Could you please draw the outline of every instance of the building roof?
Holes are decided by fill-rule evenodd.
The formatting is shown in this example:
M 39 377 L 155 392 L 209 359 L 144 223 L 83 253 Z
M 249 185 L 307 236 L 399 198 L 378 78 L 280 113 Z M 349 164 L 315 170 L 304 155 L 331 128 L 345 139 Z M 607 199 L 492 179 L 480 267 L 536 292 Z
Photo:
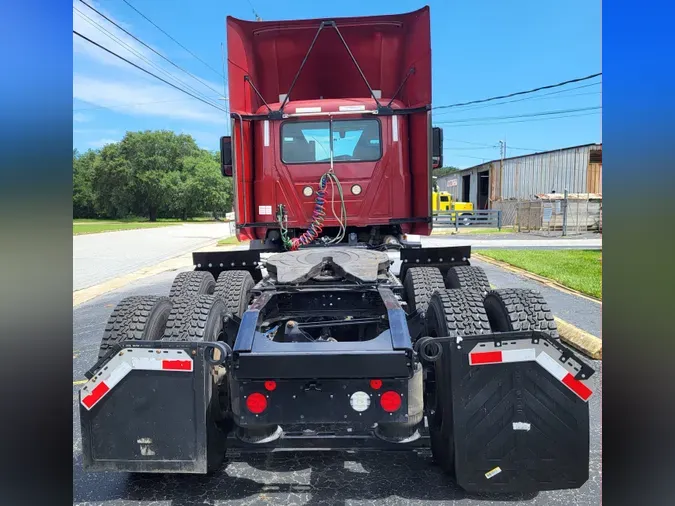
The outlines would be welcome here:
M 597 146 L 602 147 L 602 143 L 591 143 L 587 144 L 573 146 L 545 151 L 536 152 L 528 154 L 509 157 L 504 159 L 504 161 L 550 153 L 575 149 L 592 146 Z M 478 167 L 484 166 L 492 163 L 501 161 L 501 158 L 491 160 L 467 168 L 461 169 L 457 172 L 469 171 Z

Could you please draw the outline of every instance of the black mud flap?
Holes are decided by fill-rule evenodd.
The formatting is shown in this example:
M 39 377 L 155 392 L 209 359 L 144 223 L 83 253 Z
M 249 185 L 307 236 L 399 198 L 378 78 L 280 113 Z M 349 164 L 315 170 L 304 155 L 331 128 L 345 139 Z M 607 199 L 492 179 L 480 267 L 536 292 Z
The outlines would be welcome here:
M 456 480 L 463 489 L 473 492 L 520 492 L 579 488 L 589 479 L 589 408 L 587 402 L 592 393 L 585 382 L 595 372 L 557 340 L 551 339 L 539 332 L 510 332 L 448 341 L 443 351 L 449 351 L 455 454 Z
M 80 392 L 80 415 L 82 438 L 83 468 L 88 471 L 207 473 L 207 442 L 206 411 L 211 393 L 210 368 L 204 357 L 205 351 L 212 349 L 216 343 L 166 342 L 139 341 L 125 344 L 123 348 L 118 345 L 92 370 L 93 374 Z

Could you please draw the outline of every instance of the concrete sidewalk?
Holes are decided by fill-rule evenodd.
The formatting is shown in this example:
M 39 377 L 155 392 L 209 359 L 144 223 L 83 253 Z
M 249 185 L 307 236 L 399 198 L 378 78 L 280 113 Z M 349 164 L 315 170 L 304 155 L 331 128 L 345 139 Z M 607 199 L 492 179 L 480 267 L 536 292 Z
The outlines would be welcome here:
M 492 248 L 515 249 L 602 249 L 602 238 L 596 238 L 509 238 L 499 234 L 494 234 L 494 237 L 487 238 L 485 235 L 480 238 L 473 238 L 469 235 L 461 236 L 457 235 L 451 236 L 438 236 L 422 237 L 422 247 L 472 246 L 473 249 L 487 249 Z

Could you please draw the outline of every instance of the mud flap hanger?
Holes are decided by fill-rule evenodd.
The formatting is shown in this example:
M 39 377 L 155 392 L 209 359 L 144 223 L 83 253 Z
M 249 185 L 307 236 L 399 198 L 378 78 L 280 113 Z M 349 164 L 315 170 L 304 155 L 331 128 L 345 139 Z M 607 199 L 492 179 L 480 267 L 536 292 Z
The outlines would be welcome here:
M 102 399 L 123 379 L 133 370 L 192 373 L 195 371 L 194 360 L 202 358 L 206 364 L 213 366 L 221 365 L 232 357 L 232 348 L 224 342 L 199 342 L 137 341 L 117 344 L 91 369 L 85 375 L 88 380 L 80 392 L 80 403 L 85 409 L 90 410 Z
M 481 366 L 522 362 L 535 362 L 566 386 L 584 401 L 588 401 L 593 392 L 585 383 L 595 372 L 592 368 L 584 363 L 570 350 L 543 332 L 532 331 L 530 332 L 511 332 L 461 337 L 444 337 L 438 338 L 422 337 L 415 344 L 415 351 L 423 362 L 430 363 L 438 361 L 446 350 L 468 350 L 467 358 L 470 366 Z

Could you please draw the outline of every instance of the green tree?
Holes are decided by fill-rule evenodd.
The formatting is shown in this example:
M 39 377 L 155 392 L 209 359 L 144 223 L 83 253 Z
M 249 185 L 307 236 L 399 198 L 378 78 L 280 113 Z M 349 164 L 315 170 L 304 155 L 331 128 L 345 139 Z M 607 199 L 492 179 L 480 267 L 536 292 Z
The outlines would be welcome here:
M 95 198 L 96 209 L 101 216 L 108 218 L 125 218 L 134 212 L 135 186 L 133 181 L 131 165 L 121 154 L 120 143 L 105 145 L 100 152 L 93 166 L 92 187 Z
M 133 211 L 148 217 L 150 221 L 156 221 L 159 214 L 171 209 L 173 200 L 177 198 L 176 182 L 179 180 L 176 173 L 181 171 L 183 158 L 199 155 L 200 150 L 191 136 L 182 134 L 178 135 L 170 131 L 162 130 L 160 131 L 128 132 L 119 144 L 120 155 L 128 165 L 133 186 Z
M 93 218 L 97 216 L 96 203 L 96 196 L 92 184 L 94 165 L 98 156 L 97 151 L 89 150 L 82 155 L 75 148 L 73 151 L 73 218 Z

